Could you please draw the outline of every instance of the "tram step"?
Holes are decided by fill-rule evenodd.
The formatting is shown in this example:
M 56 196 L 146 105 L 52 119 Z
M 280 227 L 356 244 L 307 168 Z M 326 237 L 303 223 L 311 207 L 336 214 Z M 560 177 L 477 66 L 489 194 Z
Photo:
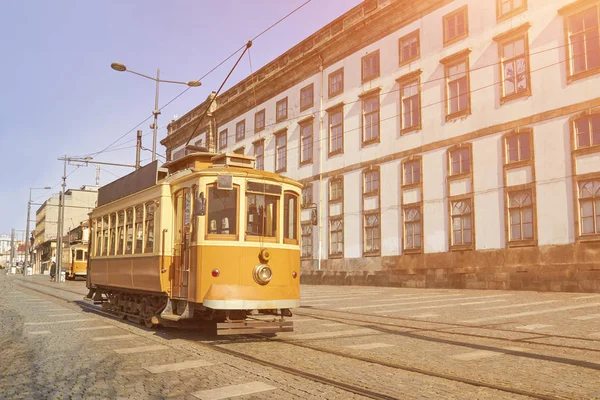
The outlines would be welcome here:
M 172 314 L 162 314 L 161 313 L 160 318 L 171 321 L 178 321 L 183 317 L 182 315 Z

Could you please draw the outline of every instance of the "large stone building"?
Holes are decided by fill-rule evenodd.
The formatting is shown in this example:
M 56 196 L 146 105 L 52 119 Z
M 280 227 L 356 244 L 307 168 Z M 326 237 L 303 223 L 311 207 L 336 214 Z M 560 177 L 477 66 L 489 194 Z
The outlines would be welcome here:
M 56 244 L 58 225 L 59 196 L 56 195 L 51 197 L 42 204 L 36 212 L 36 225 L 34 233 L 34 273 L 43 273 L 49 269 L 52 258 L 56 256 Z M 98 191 L 98 187 L 94 186 L 83 186 L 79 189 L 70 189 L 65 192 L 65 200 L 64 223 L 63 232 L 66 233 L 80 225 L 82 221 L 87 221 L 89 212 L 95 207 L 97 201 Z
M 286 174 L 305 183 L 304 204 L 317 210 L 317 225 L 311 224 L 311 209 L 303 210 L 302 237 L 303 280 L 307 282 L 369 283 L 425 287 L 505 288 L 551 290 L 600 290 L 600 0 L 366 0 L 213 100 L 214 95 L 168 127 L 168 136 L 162 140 L 170 160 L 181 156 L 187 139 L 216 151 L 234 151 L 257 156 L 257 167 Z M 209 106 L 207 117 L 197 124 Z

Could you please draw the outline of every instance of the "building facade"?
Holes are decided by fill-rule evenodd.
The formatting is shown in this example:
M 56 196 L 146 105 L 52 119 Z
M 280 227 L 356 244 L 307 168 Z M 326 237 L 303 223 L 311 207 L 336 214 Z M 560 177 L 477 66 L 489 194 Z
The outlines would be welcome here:
M 182 156 L 185 143 L 206 145 L 212 151 L 243 152 L 257 157 L 257 167 L 287 175 L 305 183 L 301 233 L 304 282 L 372 283 L 404 286 L 593 291 L 600 289 L 600 0 L 432 0 L 417 2 L 402 0 L 366 0 L 213 100 L 214 95 L 168 127 L 168 136 L 160 142 L 166 146 L 168 160 Z
M 59 196 L 55 195 L 46 200 L 36 212 L 36 225 L 34 235 L 34 274 L 44 273 L 49 270 L 50 263 L 56 255 L 56 248 L 58 224 Z M 63 232 L 68 232 L 88 219 L 88 214 L 96 205 L 98 193 L 98 187 L 94 186 L 83 186 L 79 189 L 70 189 L 66 191 L 65 196 L 64 223 Z M 64 245 L 69 245 L 67 241 Z

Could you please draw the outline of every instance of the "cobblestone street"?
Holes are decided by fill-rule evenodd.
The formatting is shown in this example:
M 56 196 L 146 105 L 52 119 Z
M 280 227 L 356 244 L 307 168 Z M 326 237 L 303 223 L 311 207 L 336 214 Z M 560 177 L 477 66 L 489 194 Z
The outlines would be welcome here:
M 84 281 L 52 283 L 45 277 L 4 276 L 0 275 L 0 340 L 1 350 L 0 399 L 226 399 L 356 399 L 360 398 L 397 399 L 600 399 L 600 294 L 514 292 L 356 287 L 302 286 L 302 307 L 294 311 L 295 331 L 275 336 L 207 337 L 194 331 L 171 328 L 152 330 L 110 316 L 82 299 L 86 292 Z

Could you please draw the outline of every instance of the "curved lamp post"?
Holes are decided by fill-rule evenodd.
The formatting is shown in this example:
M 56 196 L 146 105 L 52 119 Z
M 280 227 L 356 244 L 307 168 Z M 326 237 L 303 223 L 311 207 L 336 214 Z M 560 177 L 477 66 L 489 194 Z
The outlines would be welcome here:
M 157 71 L 156 78 L 130 70 L 123 64 L 118 62 L 115 62 L 110 65 L 112 69 L 119 72 L 129 72 L 136 75 L 152 80 L 156 82 L 155 107 L 153 111 L 154 121 L 151 127 L 153 131 L 152 161 L 156 161 L 157 126 L 158 116 L 160 113 L 158 102 L 159 96 L 159 82 L 169 83 L 186 85 L 189 87 L 197 87 L 201 86 L 201 82 L 197 80 L 189 81 L 185 82 L 181 81 L 165 80 L 160 80 L 160 71 L 158 68 Z

